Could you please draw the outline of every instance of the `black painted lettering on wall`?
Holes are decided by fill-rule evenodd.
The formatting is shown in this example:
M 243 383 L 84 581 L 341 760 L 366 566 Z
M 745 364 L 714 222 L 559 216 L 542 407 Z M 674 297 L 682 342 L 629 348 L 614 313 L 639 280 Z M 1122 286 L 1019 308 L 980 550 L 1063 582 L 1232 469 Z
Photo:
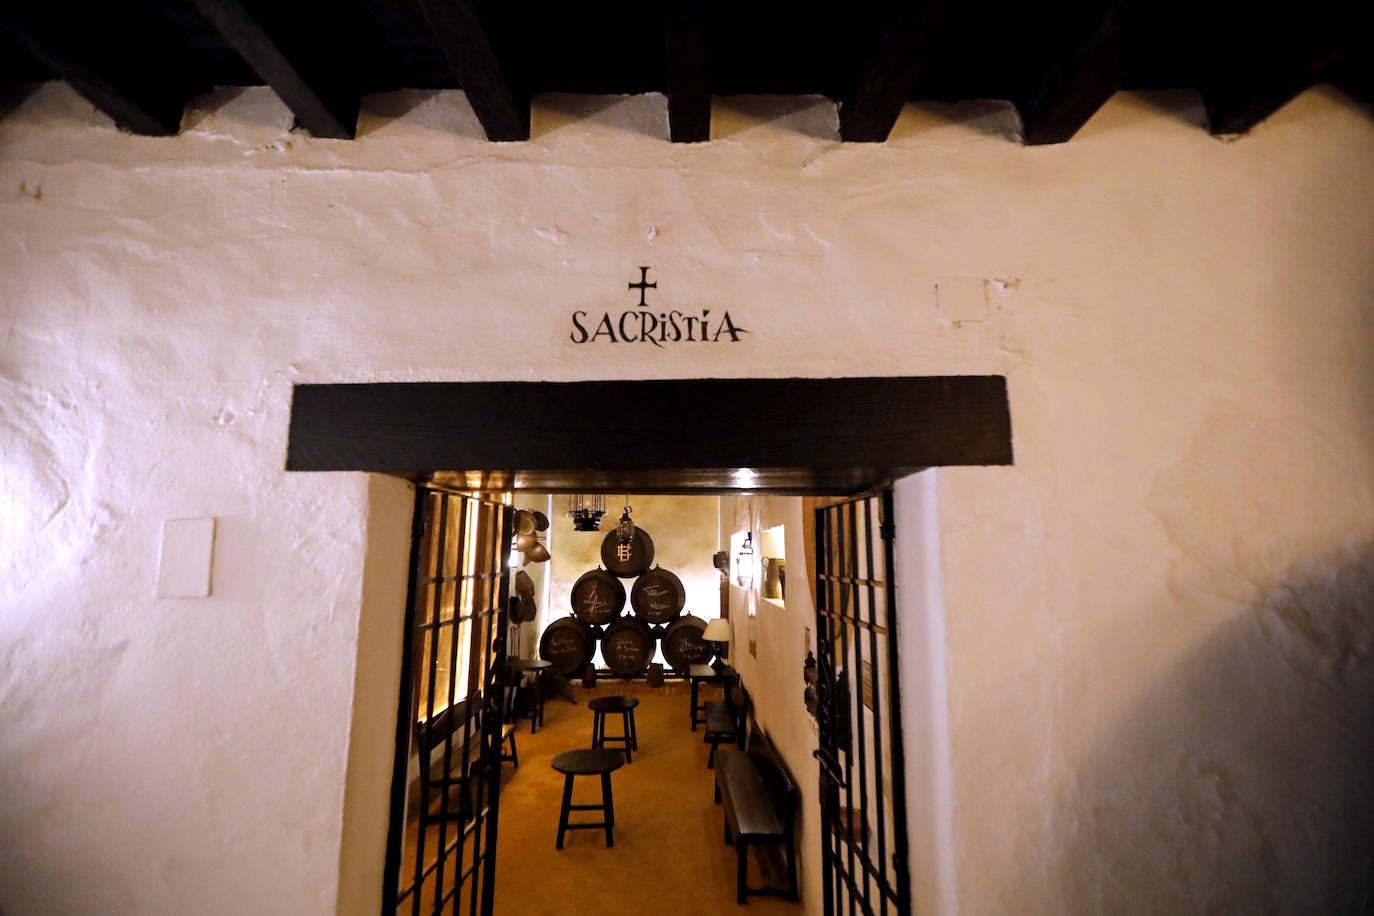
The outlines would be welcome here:
M 597 314 L 579 309 L 572 313 L 569 340 L 576 345 L 603 342 L 611 344 L 648 344 L 660 349 L 676 344 L 738 342 L 750 331 L 737 324 L 728 310 L 713 316 L 711 308 L 676 309 L 657 311 L 648 303 L 648 291 L 657 289 L 658 283 L 648 281 L 649 266 L 640 266 L 640 281 L 627 283 L 629 290 L 639 292 L 638 304 L 617 313 L 610 310 Z

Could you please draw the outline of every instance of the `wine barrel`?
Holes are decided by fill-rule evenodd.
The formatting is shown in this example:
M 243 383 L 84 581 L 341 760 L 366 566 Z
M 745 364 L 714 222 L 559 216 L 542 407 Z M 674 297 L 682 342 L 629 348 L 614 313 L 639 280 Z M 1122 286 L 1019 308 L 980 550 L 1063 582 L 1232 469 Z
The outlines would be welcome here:
M 706 621 L 689 614 L 675 619 L 668 626 L 662 638 L 662 648 L 665 659 L 675 670 L 685 673 L 691 664 L 704 664 L 710 661 L 714 654 L 714 646 L 701 638 L 706 626 Z
M 655 654 L 656 642 L 647 624 L 635 617 L 623 617 L 608 626 L 602 639 L 601 646 L 602 657 L 608 669 L 616 675 L 631 676 L 644 673 Z
M 618 578 L 605 570 L 599 568 L 580 575 L 569 593 L 573 613 L 579 620 L 589 624 L 603 624 L 619 616 L 625 605 L 626 594 L 624 585 Z
M 629 544 L 622 548 L 616 531 L 612 530 L 607 533 L 601 545 L 601 557 L 603 566 L 614 575 L 623 578 L 631 578 L 641 575 L 652 566 L 654 555 L 654 544 L 649 535 L 641 528 L 636 527 L 634 535 Z
M 651 624 L 666 624 L 680 614 L 686 602 L 685 589 L 680 579 L 672 572 L 661 567 L 656 567 L 639 576 L 632 587 L 630 600 L 635 615 Z
M 578 673 L 593 659 L 596 646 L 591 627 L 573 617 L 565 617 L 552 622 L 542 634 L 539 645 L 540 657 L 552 663 L 553 669 L 567 678 Z

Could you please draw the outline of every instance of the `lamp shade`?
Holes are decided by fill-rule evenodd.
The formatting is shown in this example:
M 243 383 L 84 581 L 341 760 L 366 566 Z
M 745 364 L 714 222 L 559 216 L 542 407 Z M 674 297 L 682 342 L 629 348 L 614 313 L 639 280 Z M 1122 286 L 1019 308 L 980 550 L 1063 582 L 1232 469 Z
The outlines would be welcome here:
M 716 642 L 729 642 L 732 637 L 732 630 L 730 622 L 723 618 L 717 618 L 709 621 L 700 639 L 705 641 Z

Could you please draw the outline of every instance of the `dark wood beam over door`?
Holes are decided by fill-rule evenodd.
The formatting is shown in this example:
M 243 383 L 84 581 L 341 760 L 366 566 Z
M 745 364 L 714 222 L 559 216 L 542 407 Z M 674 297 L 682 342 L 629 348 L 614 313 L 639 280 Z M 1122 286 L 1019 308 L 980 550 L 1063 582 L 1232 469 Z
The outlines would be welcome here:
M 337 31 L 347 17 L 333 16 L 322 6 L 314 17 L 300 17 L 298 9 L 289 20 L 267 0 L 251 7 L 240 0 L 193 0 L 198 10 L 290 109 L 299 124 L 316 137 L 347 139 L 354 138 L 362 94 L 349 71 L 360 67 L 357 48 Z M 308 31 L 300 27 L 301 22 L 314 23 L 314 29 Z
M 896 5 L 874 29 L 877 39 L 872 53 L 864 64 L 853 90 L 841 103 L 839 114 L 841 140 L 851 142 L 884 142 L 888 137 L 912 89 L 931 56 L 941 33 L 951 18 L 950 3 L 933 0 L 904 0 Z
M 184 87 L 185 75 L 179 71 L 180 53 L 155 26 L 106 6 L 82 7 L 79 13 L 59 5 L 15 4 L 0 14 L 0 20 L 14 43 L 37 64 L 64 81 L 122 128 L 134 133 L 153 136 L 177 135 L 188 94 Z
M 496 142 L 515 142 L 528 140 L 530 135 L 529 95 L 514 88 L 508 74 L 503 68 L 491 38 L 476 9 L 474 0 L 417 0 L 437 44 L 468 99 L 489 140 Z
M 670 135 L 673 142 L 704 142 L 710 139 L 711 110 L 710 63 L 705 24 L 706 17 L 705 0 L 664 0 L 665 39 Z
M 1117 1 L 1090 32 L 1050 66 L 1029 96 L 1017 103 L 1023 124 L 1025 145 L 1047 145 L 1067 142 L 1121 86 L 1132 54 L 1129 3 Z
M 1005 379 L 997 376 L 798 379 L 711 379 L 545 383 L 517 382 L 342 384 L 300 385 L 294 389 L 287 459 L 289 471 L 364 470 L 428 479 L 433 470 L 471 472 L 479 488 L 491 483 L 480 471 L 499 471 L 503 486 L 520 486 L 520 472 L 558 488 L 647 481 L 657 493 L 674 490 L 662 472 L 683 469 L 684 490 L 713 491 L 765 488 L 737 469 L 778 469 L 790 492 L 856 492 L 888 478 L 935 465 L 995 465 L 1012 463 L 1011 421 Z

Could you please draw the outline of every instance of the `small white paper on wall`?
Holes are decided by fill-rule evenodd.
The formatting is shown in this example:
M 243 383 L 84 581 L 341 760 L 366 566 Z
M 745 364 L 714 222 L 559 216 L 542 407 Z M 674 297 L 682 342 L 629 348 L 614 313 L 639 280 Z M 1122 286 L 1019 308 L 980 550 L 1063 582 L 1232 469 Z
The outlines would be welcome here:
M 210 591 L 215 519 L 210 517 L 193 519 L 173 519 L 164 521 L 157 585 L 157 598 L 187 598 L 208 597 Z

